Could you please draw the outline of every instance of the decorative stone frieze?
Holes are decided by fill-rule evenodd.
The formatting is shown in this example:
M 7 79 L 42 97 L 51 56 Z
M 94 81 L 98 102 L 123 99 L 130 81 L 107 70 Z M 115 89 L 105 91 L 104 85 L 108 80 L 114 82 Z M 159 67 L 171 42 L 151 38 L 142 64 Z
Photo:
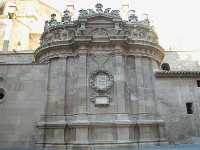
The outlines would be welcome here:
M 147 50 L 143 52 L 139 52 L 140 54 L 151 57 L 155 57 L 157 61 L 161 62 L 164 56 L 164 50 L 159 46 L 157 34 L 155 32 L 148 19 L 142 20 L 140 21 L 133 10 L 131 12 L 129 17 L 129 21 L 122 21 L 118 10 L 112 10 L 108 8 L 104 10 L 102 4 L 96 4 L 96 11 L 92 9 L 80 10 L 78 20 L 72 21 L 71 20 L 68 9 L 67 11 L 66 9 L 60 23 L 56 19 L 56 15 L 52 14 L 50 20 L 45 22 L 44 32 L 41 37 L 40 47 L 35 51 L 35 57 L 36 61 L 41 63 L 45 60 L 50 59 L 49 55 L 52 49 L 57 49 L 57 47 L 63 47 L 65 50 L 64 54 L 68 54 L 68 47 L 72 48 L 77 49 L 79 45 L 95 44 L 99 43 L 103 45 L 108 44 L 108 43 L 113 44 L 117 43 L 125 47 L 126 51 L 132 49 L 133 47 L 137 49 L 141 47 Z M 148 51 L 152 51 L 153 55 L 149 55 Z M 45 58 L 43 57 L 48 56 Z

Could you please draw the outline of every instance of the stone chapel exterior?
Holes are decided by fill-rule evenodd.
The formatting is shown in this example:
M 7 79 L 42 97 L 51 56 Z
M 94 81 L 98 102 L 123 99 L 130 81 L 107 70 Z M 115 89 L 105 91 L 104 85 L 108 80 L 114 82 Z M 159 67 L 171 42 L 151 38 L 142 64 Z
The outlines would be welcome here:
M 45 22 L 44 32 L 41 37 L 41 43 L 34 53 L 34 61 L 28 61 L 33 59 L 33 54 L 18 55 L 12 56 L 19 61 L 22 56 L 24 61 L 12 63 L 0 63 L 0 147 L 17 147 L 21 146 L 30 147 L 41 147 L 58 148 L 70 150 L 81 149 L 127 147 L 135 148 L 145 146 L 180 143 L 192 143 L 194 138 L 199 138 L 200 134 L 200 118 L 199 114 L 200 110 L 200 72 L 198 67 L 196 71 L 178 70 L 171 70 L 169 64 L 163 62 L 165 51 L 159 44 L 157 35 L 155 32 L 148 19 L 143 20 L 139 20 L 134 11 L 130 15 L 128 21 L 123 21 L 120 16 L 118 10 L 112 10 L 108 8 L 104 10 L 102 4 L 96 4 L 96 10 L 81 10 L 77 20 L 72 21 L 66 9 L 60 23 L 56 19 L 56 15 L 52 14 L 50 20 Z

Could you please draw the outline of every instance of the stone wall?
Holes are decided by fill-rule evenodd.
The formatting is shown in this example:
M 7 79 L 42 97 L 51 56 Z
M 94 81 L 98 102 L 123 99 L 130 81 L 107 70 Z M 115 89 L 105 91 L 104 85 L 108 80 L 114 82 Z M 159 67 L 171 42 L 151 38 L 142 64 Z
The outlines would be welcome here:
M 29 52 L 31 53 L 16 53 L 12 52 L 14 53 L 1 53 L 0 56 L 0 64 L 32 64 L 34 61 L 34 57 L 33 53 Z
M 35 131 L 35 127 L 36 121 L 40 120 L 40 115 L 44 115 L 46 105 L 47 85 L 47 77 L 48 71 L 46 65 L 0 65 L 0 73 L 1 77 L 0 84 L 0 88 L 5 89 L 5 95 L 4 99 L 0 103 L 0 147 L 24 147 L 31 146 L 38 138 Z
M 65 12 L 61 22 L 56 21 L 55 14 L 51 15 L 51 20 L 45 22 L 44 32 L 41 37 L 41 46 L 33 53 L 28 53 L 4 54 L 0 55 L 1 63 L 0 70 L 0 145 L 8 147 L 27 146 L 32 146 L 34 142 L 37 146 L 44 146 L 53 148 L 76 149 L 80 149 L 98 147 L 111 147 L 128 146 L 137 147 L 166 144 L 164 125 L 166 125 L 167 136 L 170 143 L 183 143 L 192 142 L 191 138 L 199 135 L 200 122 L 198 113 L 200 104 L 198 100 L 200 96 L 196 81 L 199 74 L 188 72 L 196 75 L 196 79 L 191 76 L 184 78 L 176 74 L 173 78 L 155 76 L 154 71 L 158 71 L 164 56 L 164 49 L 159 46 L 157 35 L 147 19 L 139 21 L 133 12 L 129 17 L 129 21 L 124 23 L 119 15 L 118 10 L 113 10 L 107 9 L 103 12 L 101 4 L 96 4 L 96 12 L 93 10 L 81 10 L 80 15 L 77 21 L 72 22 L 68 11 Z M 198 69 L 198 67 L 192 59 L 186 54 L 183 60 L 178 53 L 167 53 L 165 60 L 171 65 L 172 70 Z M 186 113 L 186 102 L 193 102 L 194 113 L 190 115 Z M 166 74 L 171 72 L 163 71 Z
M 66 58 L 53 58 L 49 63 L 48 86 L 48 108 L 45 117 L 38 122 L 38 126 L 45 139 L 41 139 L 37 144 L 45 143 L 46 146 L 52 147 L 64 147 L 67 145 L 69 149 L 80 145 L 84 146 L 97 145 L 110 147 L 124 145 L 131 145 L 134 147 L 145 145 L 150 145 L 166 143 L 163 132 L 163 122 L 156 116 L 157 112 L 154 85 L 155 80 L 153 72 L 154 67 L 158 69 L 158 63 L 151 58 L 138 56 L 124 56 L 120 54 L 106 53 L 105 52 L 99 53 L 94 52 L 97 48 L 93 46 L 93 52 L 89 53 L 81 53 L 76 56 L 70 56 Z M 114 80 L 113 86 L 105 92 L 98 92 L 90 86 L 91 75 L 95 72 L 100 70 L 108 71 L 113 76 Z M 97 104 L 96 99 L 99 96 L 110 96 L 110 102 L 101 105 Z M 104 48 L 108 51 L 109 51 L 109 48 Z
M 200 127 L 199 108 L 200 88 L 197 87 L 196 81 L 200 79 L 196 78 L 155 78 L 153 71 L 158 69 L 159 65 L 157 62 L 147 57 L 130 56 L 122 57 L 119 55 L 95 54 L 97 55 L 81 55 L 77 56 L 72 56 L 65 59 L 52 59 L 50 63 L 45 65 L 21 64 L 4 64 L 0 65 L 0 88 L 4 88 L 6 92 L 5 101 L 0 103 L 0 145 L 8 147 L 25 146 L 30 146 L 34 143 L 40 142 L 36 128 L 36 123 L 41 119 L 41 115 L 46 114 L 51 115 L 45 119 L 51 122 L 58 123 L 65 120 L 76 118 L 76 121 L 91 121 L 94 123 L 92 127 L 81 126 L 74 128 L 60 128 L 52 127 L 57 130 L 46 129 L 45 133 L 40 137 L 47 136 L 46 142 L 73 142 L 76 140 L 83 143 L 101 141 L 138 141 L 138 137 L 149 139 L 157 135 L 157 126 L 135 126 L 135 125 L 119 127 L 108 123 L 116 120 L 127 121 L 136 114 L 151 113 L 159 113 L 160 117 L 165 121 L 167 137 L 170 143 L 192 143 L 194 137 L 200 137 Z M 112 100 L 108 106 L 104 107 L 97 107 L 90 99 L 95 92 L 89 86 L 89 80 L 90 74 L 99 68 L 107 70 L 114 76 L 114 86 L 111 91 Z M 186 102 L 193 102 L 194 114 L 187 114 L 186 107 Z M 103 127 L 95 125 L 95 121 L 101 121 L 105 123 Z M 27 58 L 32 58 L 30 53 L 28 57 L 22 57 L 13 62 L 19 62 Z M 146 119 L 153 116 L 140 116 Z M 64 120 L 64 115 L 68 116 Z M 139 120 L 135 120 L 137 124 Z M 26 61 L 21 62 L 26 63 Z
M 174 78 L 157 78 L 156 83 L 156 89 L 158 104 L 158 108 L 159 112 L 166 123 L 167 135 L 170 143 L 194 143 L 193 139 L 199 139 L 200 134 L 199 127 L 200 127 L 199 108 L 200 102 L 199 104 L 200 94 L 200 88 L 197 87 L 197 81 L 200 78 L 179 78 L 178 76 Z M 170 67 L 172 71 L 200 71 L 200 54 L 197 50 L 195 51 L 165 51 L 165 57 L 163 61 L 169 63 Z M 194 114 L 187 114 L 186 103 L 191 101 L 193 104 Z
M 199 118 L 200 104 L 199 100 L 200 98 L 200 87 L 197 87 L 197 80 L 200 80 L 200 78 L 160 78 L 156 80 L 156 97 L 158 102 L 157 107 L 158 105 L 158 111 L 161 116 L 164 120 L 166 124 L 167 134 L 168 139 L 171 144 L 178 143 L 193 143 L 192 139 L 195 137 L 199 137 L 200 135 L 200 116 Z M 186 103 L 189 103 L 187 102 L 191 102 L 193 103 L 193 107 L 194 113 L 192 114 L 187 114 Z

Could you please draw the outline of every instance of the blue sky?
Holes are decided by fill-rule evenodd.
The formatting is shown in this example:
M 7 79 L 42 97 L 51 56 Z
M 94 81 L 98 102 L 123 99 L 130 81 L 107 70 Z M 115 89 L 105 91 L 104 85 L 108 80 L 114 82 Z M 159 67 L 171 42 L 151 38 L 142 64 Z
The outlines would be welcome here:
M 147 13 L 159 36 L 161 46 L 163 46 L 166 50 L 170 47 L 174 49 L 183 50 L 200 50 L 200 0 L 129 0 L 130 4 L 130 9 L 135 9 L 140 19 L 144 18 L 144 14 Z M 82 8 L 93 8 L 95 3 L 100 2 L 106 7 L 110 7 L 114 9 L 119 9 L 120 5 L 120 0 L 75 0 L 75 7 L 77 11 Z M 42 0 L 47 1 L 54 6 L 63 11 L 65 5 L 68 0 Z

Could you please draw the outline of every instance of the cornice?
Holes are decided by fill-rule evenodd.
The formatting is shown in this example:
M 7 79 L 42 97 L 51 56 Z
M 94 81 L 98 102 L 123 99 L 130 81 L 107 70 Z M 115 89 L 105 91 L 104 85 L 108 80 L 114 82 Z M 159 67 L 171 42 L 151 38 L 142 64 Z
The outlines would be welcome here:
M 84 127 L 85 126 L 122 126 L 139 125 L 137 124 L 144 125 L 150 125 L 155 124 L 153 125 L 161 124 L 159 125 L 164 124 L 164 122 L 163 120 L 156 117 L 150 116 L 150 118 L 142 118 L 138 119 L 139 116 L 135 117 L 131 117 L 125 118 L 122 119 L 118 118 L 108 120 L 108 119 L 103 120 L 89 119 L 87 115 L 85 119 L 83 119 L 79 117 L 78 118 L 68 117 L 66 115 L 66 118 L 61 120 L 55 121 L 39 121 L 36 126 L 39 128 L 65 128 L 67 124 L 67 126 L 75 127 L 80 126 Z M 111 118 L 113 118 L 113 115 L 112 115 L 108 117 Z
M 159 78 L 200 78 L 200 71 L 156 71 L 155 74 L 156 77 Z
M 99 50 L 94 50 L 96 49 L 92 47 L 102 47 L 100 52 L 104 53 L 108 51 L 112 51 L 112 54 L 120 52 L 113 46 L 118 45 L 120 45 L 121 50 L 121 54 L 122 53 L 126 55 L 145 56 L 152 58 L 158 61 L 159 62 L 161 62 L 164 57 L 164 52 L 162 48 L 158 45 L 156 45 L 153 43 L 142 41 L 129 41 L 128 43 L 126 39 L 114 39 L 116 40 L 108 39 L 97 39 L 95 40 L 91 38 L 86 39 L 76 38 L 77 39 L 72 39 L 68 41 L 58 41 L 50 43 L 47 43 L 47 44 L 40 47 L 35 51 L 34 55 L 36 59 L 36 62 L 40 62 L 41 63 L 55 57 L 65 57 L 77 55 L 79 52 L 79 46 L 83 46 L 87 47 L 87 51 L 85 51 L 85 53 L 98 51 L 99 53 Z

